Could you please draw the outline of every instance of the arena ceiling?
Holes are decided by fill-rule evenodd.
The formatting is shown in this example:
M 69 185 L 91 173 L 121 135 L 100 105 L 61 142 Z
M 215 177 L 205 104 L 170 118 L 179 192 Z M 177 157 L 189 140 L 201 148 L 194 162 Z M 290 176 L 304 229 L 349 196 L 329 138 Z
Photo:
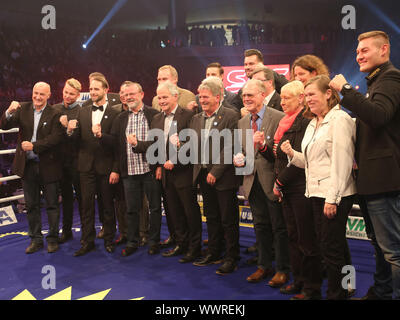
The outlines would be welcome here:
M 244 20 L 251 21 L 269 21 L 273 23 L 290 24 L 302 23 L 319 24 L 340 24 L 342 15 L 341 8 L 347 4 L 352 4 L 359 10 L 358 15 L 365 9 L 365 2 L 371 2 L 376 3 L 381 7 L 392 2 L 391 6 L 394 6 L 393 1 L 357 0 L 257 0 L 175 0 L 176 6 L 180 9 L 183 5 L 186 10 L 186 20 L 187 24 L 214 22 L 218 23 Z M 25 27 L 35 24 L 39 24 L 43 15 L 40 11 L 44 5 L 50 4 L 56 8 L 57 22 L 66 23 L 84 23 L 88 25 L 98 25 L 118 0 L 0 0 L 0 19 L 3 24 L 10 24 Z M 108 23 L 108 27 L 132 29 L 154 29 L 159 26 L 164 27 L 168 24 L 168 14 L 171 0 L 127 0 L 123 8 L 116 13 Z

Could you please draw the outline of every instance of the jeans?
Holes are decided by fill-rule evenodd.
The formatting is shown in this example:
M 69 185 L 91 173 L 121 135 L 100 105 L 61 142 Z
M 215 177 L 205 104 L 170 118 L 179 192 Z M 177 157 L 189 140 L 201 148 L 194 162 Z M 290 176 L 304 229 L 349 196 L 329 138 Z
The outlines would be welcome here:
M 393 299 L 400 299 L 400 194 L 392 196 L 383 195 L 372 199 L 365 197 L 366 206 L 371 223 L 373 228 L 372 232 L 376 240 L 375 244 L 376 260 L 376 269 L 374 289 L 375 294 L 382 298 L 391 298 L 391 289 L 393 290 Z
M 143 190 L 148 200 L 150 213 L 149 222 L 150 226 L 148 242 L 150 247 L 154 245 L 158 245 L 160 240 L 161 220 L 161 183 L 155 179 L 154 174 L 150 172 L 139 175 L 130 175 L 123 178 L 123 182 L 127 209 L 127 219 L 128 223 L 127 236 L 127 246 L 135 247 L 139 247 L 140 239 L 139 227 L 140 225 L 140 212 L 142 208 L 143 194 Z
M 49 232 L 46 238 L 48 242 L 54 242 L 58 241 L 59 225 L 59 213 L 58 194 L 59 187 L 58 182 L 43 184 L 40 179 L 39 172 L 39 163 L 32 161 L 28 161 L 25 168 L 24 176 L 22 180 L 22 183 L 27 210 L 27 216 L 29 227 L 28 233 L 32 241 L 40 243 L 43 242 L 43 236 L 41 231 L 42 223 L 41 219 L 40 200 L 41 200 L 40 191 L 43 190 L 46 206 L 46 210 L 48 218 Z

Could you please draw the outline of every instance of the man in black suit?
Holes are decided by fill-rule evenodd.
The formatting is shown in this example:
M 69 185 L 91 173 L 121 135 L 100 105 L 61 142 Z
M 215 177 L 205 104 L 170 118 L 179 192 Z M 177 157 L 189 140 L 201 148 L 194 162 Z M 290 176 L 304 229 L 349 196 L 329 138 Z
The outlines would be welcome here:
M 116 184 L 119 180 L 119 176 L 117 166 L 117 161 L 113 149 L 104 147 L 100 142 L 101 136 L 110 132 L 115 118 L 119 113 L 107 104 L 106 97 L 109 86 L 105 78 L 95 77 L 90 81 L 90 94 L 94 105 L 90 106 L 82 107 L 76 120 L 70 120 L 68 123 L 67 133 L 79 142 L 78 167 L 80 178 L 83 211 L 81 220 L 82 224 L 81 248 L 75 252 L 74 256 L 82 256 L 95 248 L 94 241 L 96 236 L 95 227 L 95 196 L 98 191 L 103 208 L 104 216 L 103 220 L 104 236 L 104 243 L 106 251 L 110 253 L 114 251 L 115 218 L 112 191 L 110 184 Z
M 203 208 L 207 218 L 208 240 L 208 254 L 203 258 L 193 263 L 197 266 L 201 266 L 220 263 L 223 241 L 225 239 L 226 251 L 223 264 L 216 272 L 221 275 L 233 272 L 236 268 L 239 257 L 239 217 L 237 193 L 240 180 L 235 174 L 235 169 L 232 163 L 233 131 L 237 126 L 239 115 L 236 111 L 221 106 L 221 94 L 223 86 L 221 79 L 217 77 L 210 77 L 203 80 L 198 90 L 203 112 L 195 115 L 192 119 L 191 127 L 197 135 L 198 146 L 195 150 L 197 158 L 193 171 L 193 181 L 195 185 L 199 184 L 203 198 Z M 229 160 L 225 158 L 226 153 L 230 154 Z M 192 147 L 197 144 L 193 141 Z M 224 138 L 224 134 L 230 136 Z
M 113 93 L 107 92 L 106 96 L 106 100 L 108 105 L 113 107 L 121 104 L 120 97 L 118 93 Z M 102 202 L 100 192 L 97 191 L 97 205 L 99 217 L 99 219 L 102 224 L 103 226 L 104 217 Z M 94 73 L 90 73 L 88 78 L 90 83 L 92 79 L 98 77 L 106 79 L 105 75 L 99 72 L 92 72 Z M 93 101 L 90 97 L 88 100 L 82 103 L 82 107 L 87 107 L 87 106 L 91 107 L 93 105 Z M 103 239 L 104 235 L 104 228 L 102 225 L 102 227 L 97 236 L 97 238 Z
M 117 93 L 115 93 L 107 92 L 106 97 L 106 101 L 107 101 L 109 106 L 113 106 L 116 105 L 121 104 L 120 95 Z M 89 85 L 93 78 L 98 77 L 104 78 L 106 79 L 105 75 L 99 72 L 94 72 L 90 74 L 89 75 Z M 93 103 L 92 99 L 90 98 L 82 104 L 82 107 L 89 106 L 91 106 Z
M 158 86 L 157 91 L 158 103 L 161 108 L 162 112 L 154 117 L 151 123 L 151 129 L 158 129 L 165 133 L 161 143 L 165 156 L 162 162 L 158 164 L 157 170 L 161 171 L 162 183 L 169 211 L 167 212 L 170 216 L 175 232 L 177 245 L 173 248 L 163 253 L 163 257 L 169 257 L 186 254 L 178 261 L 182 263 L 192 262 L 201 255 L 201 240 L 202 226 L 200 209 L 198 204 L 196 191 L 192 184 L 193 164 L 182 164 L 178 158 L 179 140 L 178 136 L 181 130 L 188 128 L 194 112 L 190 110 L 178 106 L 179 91 L 176 85 L 170 82 L 164 82 Z M 139 141 L 135 149 L 138 152 L 145 152 L 154 141 Z
M 78 146 L 72 141 L 66 137 L 65 138 L 60 148 L 62 156 L 63 166 L 63 173 L 60 186 L 61 187 L 62 205 L 63 218 L 62 219 L 62 233 L 59 242 L 63 243 L 73 238 L 72 229 L 74 205 L 74 189 L 77 198 L 80 217 L 82 213 L 82 206 L 79 178 L 79 173 L 77 169 L 78 151 Z M 71 78 L 66 81 L 63 90 L 63 102 L 52 106 L 55 109 L 61 113 L 60 122 L 64 127 L 66 136 L 66 130 L 69 120 L 77 119 L 78 114 L 81 107 L 77 100 L 79 97 L 81 89 L 81 85 L 78 80 Z
M 242 106 L 242 103 L 238 103 L 238 99 L 236 98 L 236 94 L 227 90 L 223 88 L 222 102 L 223 106 L 236 110 L 239 113 Z M 224 77 L 224 70 L 220 63 L 214 62 L 207 65 L 206 72 L 206 78 L 212 76 L 221 78 L 222 81 Z M 196 95 L 196 100 L 189 103 L 188 108 L 191 109 L 197 108 L 197 112 L 202 112 L 202 108 L 199 102 L 199 97 L 200 96 Z
M 247 49 L 244 53 L 244 68 L 247 78 L 251 80 L 254 70 L 259 67 L 264 66 L 264 61 L 263 54 L 259 50 L 255 49 Z M 282 86 L 286 84 L 289 81 L 283 75 L 276 73 L 278 72 L 273 71 L 275 89 L 279 95 L 280 94 L 280 90 Z M 244 106 L 242 100 L 242 89 L 240 89 L 237 95 L 237 101 L 236 103 L 242 107 L 241 111 Z M 245 114 L 241 115 L 244 116 Z
M 275 85 L 274 74 L 273 70 L 263 66 L 255 68 L 252 74 L 251 78 L 262 81 L 266 91 L 265 90 L 266 96 L 263 104 L 279 111 L 282 111 L 280 94 L 275 90 Z
M 63 138 L 63 131 L 59 119 L 61 114 L 46 103 L 51 95 L 49 84 L 43 82 L 39 82 L 34 85 L 32 95 L 32 102 L 21 103 L 13 101 L 0 120 L 1 129 L 19 128 L 18 143 L 12 169 L 13 173 L 21 177 L 28 216 L 29 234 L 31 241 L 25 252 L 29 254 L 40 250 L 43 246 L 43 236 L 41 230 L 40 192 L 42 189 L 46 204 L 49 227 L 49 232 L 46 238 L 48 245 L 47 249 L 50 253 L 58 250 L 59 215 L 58 196 L 58 184 L 62 174 L 62 166 L 58 146 Z
M 129 82 L 125 82 L 124 95 L 126 104 L 128 105 L 129 111 L 125 111 L 119 114 L 112 128 L 111 134 L 103 135 L 102 140 L 103 144 L 117 149 L 118 159 L 118 169 L 122 179 L 124 187 L 127 210 L 128 229 L 127 234 L 127 242 L 125 247 L 122 252 L 122 256 L 128 256 L 134 253 L 138 248 L 140 243 L 139 226 L 139 221 L 140 211 L 142 207 L 143 193 L 144 191 L 149 202 L 150 216 L 149 220 L 150 224 L 149 237 L 148 241 L 149 245 L 148 253 L 152 255 L 160 252 L 159 246 L 161 223 L 161 187 L 160 183 L 161 175 L 156 177 L 154 167 L 149 164 L 145 154 L 137 153 L 135 149 L 138 140 L 145 141 L 147 140 L 150 128 L 150 124 L 154 116 L 160 112 L 143 104 L 144 93 L 142 88 L 139 83 Z
M 356 116 L 357 139 L 356 144 L 355 158 L 358 166 L 356 183 L 360 201 L 360 206 L 366 223 L 367 233 L 375 250 L 376 270 L 374 277 L 375 282 L 362 299 L 400 299 L 400 153 L 400 71 L 390 61 L 390 43 L 388 35 L 382 31 L 371 31 L 361 34 L 358 38 L 357 55 L 356 60 L 362 73 L 368 73 L 367 80 L 368 91 L 365 97 L 349 84 L 343 75 L 338 75 L 333 78 L 330 84 L 331 88 L 342 94 L 341 104 Z

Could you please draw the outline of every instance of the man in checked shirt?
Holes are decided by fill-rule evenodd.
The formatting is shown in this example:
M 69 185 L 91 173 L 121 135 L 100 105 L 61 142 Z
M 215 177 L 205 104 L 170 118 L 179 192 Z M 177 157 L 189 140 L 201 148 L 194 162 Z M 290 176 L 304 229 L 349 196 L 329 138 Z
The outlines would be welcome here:
M 133 82 L 125 82 L 124 92 L 125 102 L 128 106 L 128 110 L 123 112 L 116 118 L 110 135 L 102 135 L 102 142 L 119 149 L 116 151 L 119 156 L 119 170 L 124 186 L 127 209 L 128 230 L 127 231 L 127 243 L 122 252 L 122 256 L 129 256 L 137 250 L 140 242 L 139 227 L 139 218 L 143 199 L 142 195 L 144 191 L 149 202 L 150 215 L 149 219 L 150 223 L 149 237 L 148 242 L 149 245 L 148 254 L 156 254 L 160 251 L 159 247 L 161 223 L 161 186 L 160 182 L 161 176 L 156 178 L 154 167 L 149 164 L 146 158 L 145 154 L 134 153 L 133 148 L 136 144 L 138 140 L 147 140 L 150 124 L 155 114 L 160 113 L 153 108 L 144 105 L 143 101 L 144 93 L 140 84 Z

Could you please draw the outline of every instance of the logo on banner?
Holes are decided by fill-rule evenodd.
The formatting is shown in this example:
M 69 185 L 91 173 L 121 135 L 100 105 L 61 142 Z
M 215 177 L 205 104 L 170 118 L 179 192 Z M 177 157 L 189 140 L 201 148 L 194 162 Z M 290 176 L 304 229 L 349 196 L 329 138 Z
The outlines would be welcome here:
M 81 92 L 79 98 L 76 100 L 81 103 L 82 103 L 90 99 L 90 93 L 88 92 Z
M 0 227 L 3 226 L 16 223 L 18 222 L 14 212 L 12 206 L 8 206 L 6 207 L 0 208 Z
M 247 81 L 247 77 L 244 70 L 244 66 L 228 66 L 224 68 L 224 87 L 229 91 L 236 93 L 240 90 Z M 283 65 L 265 65 L 266 67 L 271 69 L 284 76 L 289 79 L 289 67 L 288 63 Z

